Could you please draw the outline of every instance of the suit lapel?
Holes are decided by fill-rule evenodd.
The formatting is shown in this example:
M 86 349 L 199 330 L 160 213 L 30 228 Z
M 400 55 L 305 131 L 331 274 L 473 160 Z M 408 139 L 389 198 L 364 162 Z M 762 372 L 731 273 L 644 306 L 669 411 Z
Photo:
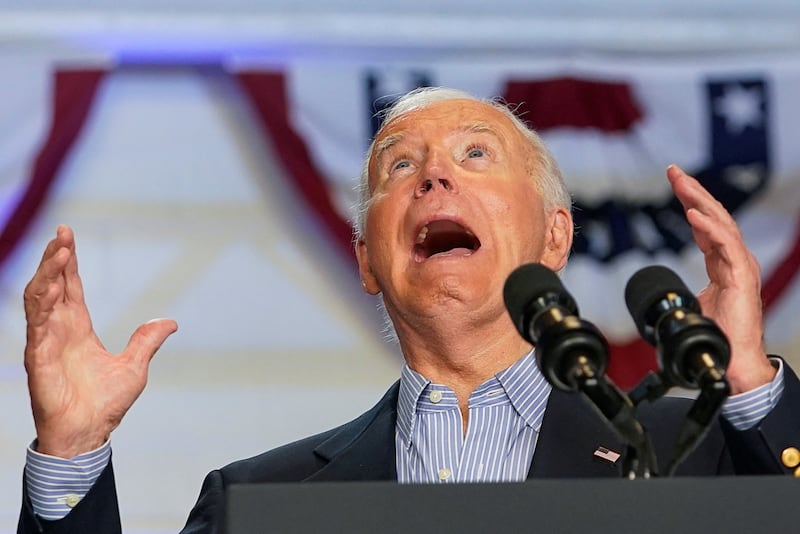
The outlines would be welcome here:
M 395 431 L 397 416 L 397 401 L 399 381 L 393 385 L 376 406 L 354 421 L 346 425 L 338 432 L 317 447 L 314 452 L 328 462 L 324 467 L 305 480 L 310 481 L 371 480 L 397 480 L 396 466 Z
M 568 393 L 553 389 L 550 395 L 542 424 L 528 478 L 563 478 L 620 477 L 622 458 L 615 465 L 594 456 L 594 452 L 601 446 L 622 453 L 624 449 L 623 444 L 602 418 L 582 395 L 575 393 Z
M 594 453 L 599 446 L 620 452 L 624 452 L 624 445 L 582 395 L 553 390 L 550 395 L 528 478 L 570 478 L 621 477 L 621 459 L 614 464 L 595 458 Z M 373 480 L 397 480 L 396 466 L 395 429 L 397 417 L 397 398 L 399 387 L 398 381 L 372 409 L 344 427 L 317 447 L 314 452 L 329 463 L 305 480 L 310 481 Z

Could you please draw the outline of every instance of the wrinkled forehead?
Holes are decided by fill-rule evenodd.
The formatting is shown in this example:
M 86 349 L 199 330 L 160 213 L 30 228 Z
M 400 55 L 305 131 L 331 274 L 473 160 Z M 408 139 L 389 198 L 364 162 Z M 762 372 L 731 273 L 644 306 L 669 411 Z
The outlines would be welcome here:
M 522 134 L 505 114 L 490 104 L 474 100 L 464 99 L 449 99 L 451 100 L 438 101 L 413 109 L 393 118 L 382 125 L 373 142 L 369 156 L 370 166 L 386 151 L 406 139 L 422 135 L 433 130 L 448 135 L 460 133 L 489 132 L 508 144 L 523 140 Z

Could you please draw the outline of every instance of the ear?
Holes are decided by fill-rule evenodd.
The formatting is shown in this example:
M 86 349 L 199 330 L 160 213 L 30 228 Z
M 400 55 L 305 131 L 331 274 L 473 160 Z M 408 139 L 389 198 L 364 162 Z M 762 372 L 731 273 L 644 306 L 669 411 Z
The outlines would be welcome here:
M 355 251 L 358 263 L 359 271 L 364 291 L 372 295 L 376 295 L 380 292 L 380 288 L 376 279 L 371 269 L 367 247 L 364 237 L 359 237 L 355 245 Z
M 547 233 L 545 237 L 545 246 L 542 257 L 540 262 L 554 271 L 558 271 L 566 265 L 572 245 L 574 229 L 571 213 L 565 207 L 557 207 L 549 213 L 548 221 L 549 223 Z

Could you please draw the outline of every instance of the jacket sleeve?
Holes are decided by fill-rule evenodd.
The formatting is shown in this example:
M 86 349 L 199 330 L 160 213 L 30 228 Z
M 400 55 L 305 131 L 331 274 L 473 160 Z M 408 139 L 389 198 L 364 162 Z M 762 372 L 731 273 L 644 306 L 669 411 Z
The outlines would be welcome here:
M 778 403 L 760 423 L 751 429 L 739 432 L 725 420 L 721 423 L 733 464 L 736 474 L 773 474 L 792 473 L 795 469 L 783 465 L 781 458 L 782 452 L 789 447 L 800 448 L 800 380 L 785 361 L 784 364 L 784 390 Z
M 225 485 L 221 471 L 215 470 L 207 475 L 203 483 L 198 500 L 190 513 L 186 524 L 180 534 L 216 534 L 223 531 L 224 513 L 223 508 L 223 502 Z
M 27 485 L 23 476 L 23 488 L 22 507 L 17 530 L 18 534 L 46 533 L 51 534 L 83 533 L 122 534 L 113 467 L 110 462 L 90 490 L 78 504 L 62 519 L 55 521 L 44 520 L 35 515 L 28 493 Z

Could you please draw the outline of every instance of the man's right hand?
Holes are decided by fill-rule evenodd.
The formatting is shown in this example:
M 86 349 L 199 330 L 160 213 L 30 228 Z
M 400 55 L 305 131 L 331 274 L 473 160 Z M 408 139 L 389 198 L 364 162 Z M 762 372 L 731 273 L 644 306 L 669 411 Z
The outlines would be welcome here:
M 142 325 L 133 333 L 125 350 L 117 356 L 108 353 L 94 332 L 78 272 L 74 235 L 69 227 L 59 226 L 56 238 L 49 242 L 36 273 L 25 289 L 24 300 L 27 323 L 27 342 L 25 350 L 25 363 L 37 436 L 36 451 L 64 458 L 70 458 L 97 448 L 105 442 L 146 385 L 149 362 L 166 338 L 178 329 L 175 321 L 167 319 L 155 320 Z

